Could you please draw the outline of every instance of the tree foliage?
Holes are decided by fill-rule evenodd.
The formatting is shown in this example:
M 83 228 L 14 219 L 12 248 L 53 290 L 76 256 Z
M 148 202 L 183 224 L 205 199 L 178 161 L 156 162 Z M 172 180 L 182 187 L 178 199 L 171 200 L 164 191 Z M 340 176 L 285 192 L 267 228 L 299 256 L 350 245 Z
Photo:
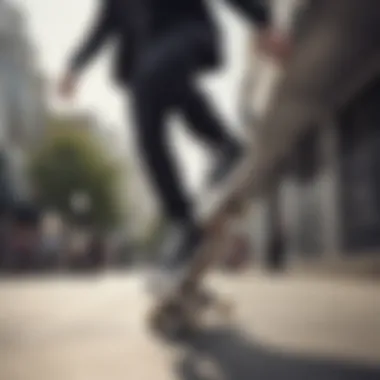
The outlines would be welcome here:
M 98 227 L 107 228 L 114 226 L 120 219 L 119 207 L 116 192 L 119 177 L 117 168 L 111 162 L 92 134 L 85 130 L 61 127 L 56 127 L 32 158 L 30 168 L 30 174 L 36 190 L 37 195 L 41 203 L 60 212 L 67 220 L 78 222 L 79 216 L 72 206 L 72 197 L 79 192 L 87 195 L 90 202 L 89 207 L 79 219 Z

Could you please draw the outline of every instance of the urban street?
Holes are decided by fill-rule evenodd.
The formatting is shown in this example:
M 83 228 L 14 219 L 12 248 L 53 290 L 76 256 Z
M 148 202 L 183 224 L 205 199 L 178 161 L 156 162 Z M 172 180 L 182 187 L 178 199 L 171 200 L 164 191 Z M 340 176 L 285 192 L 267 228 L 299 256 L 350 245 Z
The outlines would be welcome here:
M 270 277 L 248 273 L 234 277 L 220 276 L 211 279 L 210 283 L 222 296 L 234 301 L 234 315 L 228 320 L 215 320 L 184 343 L 171 344 L 160 341 L 149 333 L 144 322 L 151 302 L 144 289 L 144 273 L 118 273 L 87 276 L 3 279 L 0 288 L 0 380 L 22 380 L 135 379 L 146 380 L 251 379 L 332 379 L 380 379 L 380 283 L 370 281 L 338 279 L 308 279 L 300 277 Z

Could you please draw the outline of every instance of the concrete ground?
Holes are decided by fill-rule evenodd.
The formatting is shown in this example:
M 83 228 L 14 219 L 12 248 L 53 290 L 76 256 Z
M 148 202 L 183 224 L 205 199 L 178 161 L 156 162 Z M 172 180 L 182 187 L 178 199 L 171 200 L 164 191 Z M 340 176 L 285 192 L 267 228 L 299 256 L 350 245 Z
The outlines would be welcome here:
M 146 329 L 144 321 L 150 302 L 143 290 L 143 275 L 126 273 L 72 278 L 17 279 L 0 281 L 0 380 L 124 380 L 129 379 L 146 380 L 207 380 L 296 379 L 353 380 L 380 379 L 380 283 L 360 281 L 290 278 L 243 275 L 234 278 L 221 276 L 213 278 L 210 284 L 235 302 L 235 315 L 232 321 L 216 323 L 193 337 L 186 344 L 178 345 L 165 344 L 152 337 Z

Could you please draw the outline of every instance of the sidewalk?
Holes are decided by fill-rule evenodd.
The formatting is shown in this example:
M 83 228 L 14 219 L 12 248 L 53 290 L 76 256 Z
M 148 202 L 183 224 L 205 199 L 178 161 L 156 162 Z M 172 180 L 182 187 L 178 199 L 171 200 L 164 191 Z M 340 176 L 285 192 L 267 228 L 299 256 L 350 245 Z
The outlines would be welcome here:
M 328 276 L 310 277 L 306 274 L 299 274 L 270 276 L 263 274 L 248 272 L 229 281 L 217 274 L 211 282 L 212 286 L 217 287 L 223 293 L 229 294 L 235 300 L 237 312 L 237 324 L 255 340 L 276 350 L 313 355 L 380 365 L 380 282 L 360 279 Z
M 109 273 L 102 276 L 49 279 L 32 279 L 17 281 L 0 281 L 0 380 L 11 380 L 120 380 L 130 379 L 149 380 L 197 380 L 211 377 L 195 374 L 206 364 L 212 364 L 220 374 L 212 379 L 235 380 L 285 380 L 379 380 L 380 373 L 380 288 L 378 283 L 340 280 L 311 280 L 281 277 L 254 276 L 250 273 L 240 276 L 215 275 L 209 281 L 222 293 L 230 294 L 236 305 L 236 315 L 232 324 L 217 325 L 194 337 L 184 347 L 169 346 L 155 339 L 148 331 L 145 324 L 149 301 L 143 291 L 143 274 Z

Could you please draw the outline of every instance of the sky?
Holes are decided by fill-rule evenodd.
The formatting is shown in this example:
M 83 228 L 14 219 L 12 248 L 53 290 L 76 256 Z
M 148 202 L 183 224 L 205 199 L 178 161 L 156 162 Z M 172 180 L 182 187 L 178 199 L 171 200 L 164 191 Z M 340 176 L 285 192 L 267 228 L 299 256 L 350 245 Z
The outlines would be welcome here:
M 70 109 L 74 108 L 89 109 L 95 112 L 98 117 L 114 129 L 126 142 L 126 149 L 133 149 L 133 140 L 130 136 L 133 125 L 128 108 L 128 98 L 113 86 L 110 76 L 109 55 L 106 49 L 94 63 L 84 77 L 74 104 L 62 104 L 55 95 L 54 88 L 60 73 L 64 70 L 67 60 L 73 49 L 80 40 L 83 31 L 91 20 L 97 0 L 11 0 L 25 9 L 32 40 L 36 47 L 38 62 L 50 79 L 52 95 L 51 104 L 55 107 Z M 215 0 L 215 10 L 225 36 L 225 45 L 227 61 L 224 68 L 210 78 L 202 78 L 201 83 L 211 94 L 214 101 L 232 129 L 238 130 L 238 99 L 243 71 L 247 61 L 247 30 L 244 22 L 240 19 L 224 5 L 222 0 Z M 177 128 L 180 123 L 174 119 L 172 131 L 173 135 L 172 140 L 190 187 L 195 188 L 200 185 L 206 169 L 207 158 L 202 148 L 197 145 L 181 126 Z

